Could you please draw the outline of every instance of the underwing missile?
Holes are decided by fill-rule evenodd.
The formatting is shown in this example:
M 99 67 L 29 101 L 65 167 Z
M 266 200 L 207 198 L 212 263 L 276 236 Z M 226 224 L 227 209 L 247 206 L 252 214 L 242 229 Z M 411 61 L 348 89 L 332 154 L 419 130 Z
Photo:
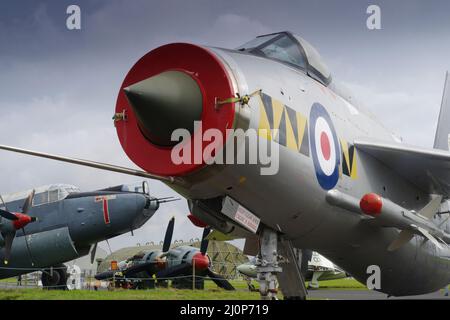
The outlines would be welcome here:
M 443 247 L 438 240 L 439 239 L 444 243 L 450 243 L 450 235 L 443 231 L 431 221 L 433 217 L 439 210 L 442 199 L 442 196 L 434 197 L 424 208 L 417 212 L 405 208 L 375 193 L 370 193 L 366 194 L 360 199 L 358 204 L 358 199 L 337 190 L 330 190 L 327 194 L 326 199 L 329 204 L 363 215 L 373 224 L 382 227 L 393 227 L 402 231 L 399 236 L 388 248 L 389 252 L 398 249 L 413 238 L 414 234 L 420 235 L 433 243 L 438 247 Z

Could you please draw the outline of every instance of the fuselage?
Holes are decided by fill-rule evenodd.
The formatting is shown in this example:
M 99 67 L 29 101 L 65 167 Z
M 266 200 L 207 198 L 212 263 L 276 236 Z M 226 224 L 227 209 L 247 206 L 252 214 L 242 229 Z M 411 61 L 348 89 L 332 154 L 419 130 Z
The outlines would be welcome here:
M 278 174 L 273 176 L 261 176 L 257 166 L 229 166 L 219 174 L 205 181 L 205 185 L 216 186 L 218 181 L 228 180 L 233 186 L 232 190 L 216 190 L 209 188 L 207 197 L 214 197 L 225 192 L 260 217 L 265 224 L 280 230 L 291 239 L 297 247 L 316 250 L 347 271 L 364 284 L 368 276 L 367 266 L 378 265 L 381 271 L 381 291 L 395 295 L 416 294 L 438 290 L 450 282 L 450 253 L 448 249 L 441 250 L 417 236 L 404 248 L 396 252 L 388 252 L 386 248 L 398 235 L 399 231 L 394 228 L 387 229 L 368 227 L 356 216 L 328 204 L 325 200 L 327 190 L 321 187 L 316 176 L 310 143 L 310 156 L 280 145 L 280 161 Z M 394 139 L 393 135 L 371 116 L 358 106 L 354 106 L 331 90 L 300 71 L 271 60 L 221 49 L 212 50 L 225 61 L 238 66 L 241 75 L 245 75 L 245 79 L 240 79 L 240 92 L 246 92 L 262 88 L 264 94 L 299 113 L 308 120 L 313 104 L 319 103 L 328 111 L 335 128 L 339 141 L 345 141 L 348 147 L 358 138 L 375 138 L 389 141 Z M 340 176 L 335 188 L 358 199 L 368 192 L 376 192 L 407 208 L 419 210 L 430 201 L 429 196 L 376 160 L 354 149 L 353 158 L 345 160 L 341 151 Z M 249 128 L 258 129 L 263 105 L 253 102 Z M 349 175 L 341 173 L 344 161 L 354 162 Z M 188 192 L 191 198 L 205 197 L 204 188 L 196 184 L 195 190 L 203 190 L 203 195 Z M 247 176 L 246 182 L 242 185 L 232 184 L 239 176 Z M 437 216 L 435 220 L 436 224 L 443 221 L 444 217 Z M 277 199 L 268 202 L 264 199 Z M 299 89 L 300 83 L 305 91 Z
M 244 186 L 237 186 L 227 193 L 259 216 L 267 224 L 275 228 L 279 227 L 298 247 L 316 250 L 327 257 L 365 284 L 367 276 L 367 266 L 378 265 L 381 271 L 382 291 L 396 295 L 430 292 L 441 288 L 450 282 L 450 253 L 448 249 L 440 250 L 417 236 L 413 241 L 400 251 L 388 252 L 385 248 L 398 236 L 399 230 L 375 228 L 365 225 L 358 217 L 331 206 L 325 201 L 326 191 L 318 183 L 312 158 L 281 145 L 280 152 L 280 172 L 273 176 L 262 176 L 258 174 L 258 168 L 249 166 L 243 168 L 236 166 L 211 180 L 243 175 L 248 177 Z M 264 93 L 308 119 L 313 103 L 320 103 L 328 112 L 334 125 L 339 140 L 351 144 L 355 139 L 372 137 L 383 140 L 393 140 L 392 134 L 358 106 L 354 106 L 328 88 L 299 71 L 275 61 L 229 51 L 213 49 L 225 61 L 235 63 L 245 77 L 245 83 L 249 90 L 264 88 Z M 358 199 L 368 192 L 376 192 L 407 208 L 418 210 L 426 205 L 431 198 L 376 160 L 355 150 L 353 155 L 355 159 L 353 176 L 341 174 L 335 188 Z M 261 109 L 260 112 L 252 112 L 249 128 L 259 129 Z M 250 105 L 253 111 L 263 106 Z M 436 217 L 436 223 L 443 221 L 444 217 Z M 299 88 L 299 83 L 307 89 L 303 92 Z M 263 201 L 269 197 L 277 201 Z M 341 168 L 345 159 L 341 159 Z
M 320 255 L 316 252 L 313 252 L 311 259 L 308 263 L 308 267 L 304 275 L 305 281 L 311 281 L 314 273 L 317 272 L 321 274 L 317 279 L 321 281 L 326 280 L 341 279 L 347 277 L 346 273 L 335 266 L 332 262 Z M 250 278 L 257 279 L 257 268 L 255 264 L 255 259 L 253 259 L 248 262 L 237 266 L 237 271 L 243 275 Z

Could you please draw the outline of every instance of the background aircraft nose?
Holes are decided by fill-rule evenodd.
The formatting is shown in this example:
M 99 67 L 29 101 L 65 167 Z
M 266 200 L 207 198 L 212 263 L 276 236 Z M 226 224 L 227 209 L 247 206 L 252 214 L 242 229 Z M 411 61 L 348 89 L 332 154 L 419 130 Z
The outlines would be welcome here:
M 144 224 L 154 215 L 156 211 L 159 207 L 159 203 L 156 199 L 149 196 L 145 194 L 135 194 L 135 207 L 134 214 L 127 214 L 124 221 L 126 224 L 126 220 L 128 220 L 128 226 L 132 226 L 133 229 L 138 229 Z
M 201 118 L 203 99 L 202 93 L 197 83 L 191 76 L 184 72 L 176 71 L 166 71 L 154 76 L 147 78 L 124 89 L 127 98 L 137 118 L 139 127 L 147 139 L 154 144 L 164 146 L 176 145 L 177 141 L 171 141 L 171 135 L 174 130 L 180 128 L 186 129 L 192 134 L 194 130 L 194 121 L 199 121 Z
M 198 270 L 206 270 L 209 266 L 209 260 L 207 256 L 202 254 L 203 253 L 199 252 L 195 254 L 192 259 L 193 263 L 195 263 L 195 268 Z

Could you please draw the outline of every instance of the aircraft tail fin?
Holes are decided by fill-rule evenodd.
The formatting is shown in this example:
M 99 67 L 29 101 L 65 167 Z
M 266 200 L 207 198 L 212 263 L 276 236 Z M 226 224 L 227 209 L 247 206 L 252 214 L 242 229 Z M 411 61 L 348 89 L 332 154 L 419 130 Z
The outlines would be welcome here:
M 442 99 L 440 112 L 435 136 L 434 147 L 435 149 L 439 149 L 449 151 L 450 149 L 449 144 L 450 146 L 450 80 L 449 73 L 447 70 L 445 81 L 443 94 Z

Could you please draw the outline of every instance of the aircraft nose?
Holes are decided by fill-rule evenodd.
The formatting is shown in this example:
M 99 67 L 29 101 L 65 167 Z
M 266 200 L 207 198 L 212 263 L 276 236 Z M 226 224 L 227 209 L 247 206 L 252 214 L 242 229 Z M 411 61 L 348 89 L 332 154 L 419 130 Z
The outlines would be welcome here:
M 147 221 L 151 218 L 159 207 L 159 204 L 157 200 L 147 195 L 141 194 L 136 194 L 136 211 L 135 218 L 132 224 L 134 228 L 139 228 Z
M 125 88 L 124 87 L 125 94 L 136 116 L 139 127 L 146 138 L 151 142 L 157 145 L 164 146 L 171 146 L 177 143 L 177 141 L 171 141 L 171 135 L 173 131 L 179 128 L 187 129 L 192 134 L 194 130 L 194 121 L 199 121 L 201 118 L 203 99 L 202 93 L 198 84 L 189 74 L 179 71 L 166 71 L 143 80 Z
M 194 265 L 195 263 L 195 268 L 198 270 L 206 270 L 209 266 L 209 260 L 207 256 L 202 254 L 202 253 L 199 252 L 195 254 L 192 259 L 193 263 Z
M 159 201 L 155 198 L 151 197 L 147 195 L 145 195 L 145 201 L 144 210 L 156 211 L 159 207 L 160 205 Z
M 114 120 L 119 139 L 124 150 L 132 161 L 147 172 L 163 176 L 182 176 L 207 165 L 207 161 L 203 157 L 203 151 L 211 142 L 207 139 L 203 139 L 203 134 L 213 128 L 216 136 L 220 132 L 221 136 L 214 139 L 214 143 L 220 146 L 226 143 L 227 130 L 236 127 L 235 114 L 240 108 L 233 100 L 237 92 L 233 80 L 233 72 L 219 55 L 209 48 L 183 43 L 174 43 L 162 46 L 147 53 L 130 69 L 121 86 L 116 104 Z M 180 141 L 171 141 L 172 132 L 177 129 L 185 129 L 182 135 L 183 153 L 183 162 L 174 161 L 174 150 Z M 194 125 L 198 120 L 198 126 Z

